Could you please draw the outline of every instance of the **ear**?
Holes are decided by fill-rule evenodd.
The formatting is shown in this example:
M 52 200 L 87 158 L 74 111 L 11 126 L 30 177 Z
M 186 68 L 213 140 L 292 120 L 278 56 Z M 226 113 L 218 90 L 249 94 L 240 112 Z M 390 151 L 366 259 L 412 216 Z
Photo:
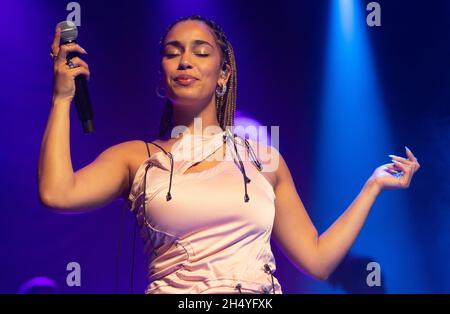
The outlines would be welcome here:
M 225 64 L 226 68 L 225 70 L 221 69 L 220 74 L 220 76 L 218 82 L 221 85 L 227 84 L 228 81 L 231 75 L 231 67 L 229 64 Z

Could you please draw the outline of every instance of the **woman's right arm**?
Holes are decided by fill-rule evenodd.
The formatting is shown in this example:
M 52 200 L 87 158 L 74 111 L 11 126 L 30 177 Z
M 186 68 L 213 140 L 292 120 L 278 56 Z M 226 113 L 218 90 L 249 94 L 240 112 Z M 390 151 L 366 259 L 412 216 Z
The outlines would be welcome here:
M 132 146 L 134 141 L 127 142 L 113 146 L 104 151 L 90 164 L 74 173 L 71 160 L 70 149 L 70 107 L 75 91 L 74 78 L 78 75 L 85 75 L 89 78 L 90 73 L 87 65 L 82 59 L 77 57 L 70 60 L 77 66 L 71 69 L 66 63 L 67 52 L 74 51 L 81 53 L 87 53 L 78 44 L 59 45 L 61 31 L 57 28 L 52 46 L 52 52 L 56 57 L 54 63 L 54 80 L 52 104 L 45 132 L 41 143 L 38 167 L 38 174 L 39 196 L 42 203 L 49 208 L 59 212 L 76 212 L 96 209 L 106 204 L 117 197 L 126 195 L 129 179 L 129 170 L 126 152 Z

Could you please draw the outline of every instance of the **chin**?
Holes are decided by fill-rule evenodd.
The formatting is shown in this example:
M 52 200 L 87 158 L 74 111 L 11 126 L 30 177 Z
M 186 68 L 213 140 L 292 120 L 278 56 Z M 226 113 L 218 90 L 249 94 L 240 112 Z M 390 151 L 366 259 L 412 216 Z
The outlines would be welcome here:
M 201 98 L 193 96 L 192 94 L 192 97 L 179 95 L 169 99 L 171 100 L 171 101 L 174 105 L 179 106 L 185 107 L 186 106 L 193 106 L 199 103 Z

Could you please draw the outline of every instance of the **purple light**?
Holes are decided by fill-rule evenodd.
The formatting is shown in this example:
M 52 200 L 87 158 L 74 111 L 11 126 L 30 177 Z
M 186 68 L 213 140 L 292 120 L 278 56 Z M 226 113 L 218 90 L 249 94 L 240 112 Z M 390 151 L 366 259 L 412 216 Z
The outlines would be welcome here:
M 19 289 L 17 293 L 18 294 L 48 294 L 55 293 L 57 289 L 57 287 L 56 283 L 53 279 L 46 277 L 34 277 L 22 284 Z
M 245 114 L 239 111 L 236 111 L 236 115 L 234 128 L 234 132 L 245 139 L 245 135 L 249 135 L 247 137 L 255 141 L 258 141 L 264 144 L 267 144 L 271 142 L 270 136 L 268 133 L 268 126 L 264 126 L 258 121 L 245 115 Z

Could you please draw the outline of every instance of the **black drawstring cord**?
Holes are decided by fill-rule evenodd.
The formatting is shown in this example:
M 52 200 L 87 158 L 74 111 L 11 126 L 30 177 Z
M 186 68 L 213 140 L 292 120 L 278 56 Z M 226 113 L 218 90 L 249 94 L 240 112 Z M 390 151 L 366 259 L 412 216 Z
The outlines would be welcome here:
M 239 284 L 236 284 L 235 289 L 238 289 L 239 293 L 242 294 L 241 287 L 242 287 L 241 283 L 237 283 Z
M 241 171 L 243 175 L 244 181 L 245 190 L 244 201 L 247 202 L 249 201 L 249 197 L 247 191 L 247 183 L 249 183 L 251 182 L 250 178 L 247 177 L 244 164 L 243 163 L 238 152 L 235 140 L 234 138 L 238 137 L 237 136 L 237 134 L 233 134 L 233 142 L 236 154 L 237 154 L 239 160 L 240 168 Z
M 169 188 L 168 192 L 166 196 L 166 201 L 170 201 L 172 198 L 170 191 L 171 192 L 172 181 L 173 169 L 173 155 L 169 152 L 167 152 L 164 148 L 159 145 L 155 143 L 151 142 L 151 144 L 153 144 L 160 148 L 170 159 L 171 164 L 170 175 Z
M 170 194 L 172 184 L 173 168 L 173 155 L 169 152 L 166 154 L 169 156 L 171 164 L 170 174 L 169 189 L 166 196 L 166 201 L 170 201 L 172 199 L 171 192 Z
M 273 273 L 269 265 L 268 264 L 264 264 L 265 271 L 268 273 L 270 273 L 272 281 L 272 286 L 273 294 L 275 294 L 275 290 L 274 283 Z
M 252 158 L 255 165 L 260 172 L 262 169 L 262 165 L 258 159 L 251 145 L 249 144 L 248 139 L 245 139 L 244 141 L 247 148 L 247 152 L 248 150 Z

